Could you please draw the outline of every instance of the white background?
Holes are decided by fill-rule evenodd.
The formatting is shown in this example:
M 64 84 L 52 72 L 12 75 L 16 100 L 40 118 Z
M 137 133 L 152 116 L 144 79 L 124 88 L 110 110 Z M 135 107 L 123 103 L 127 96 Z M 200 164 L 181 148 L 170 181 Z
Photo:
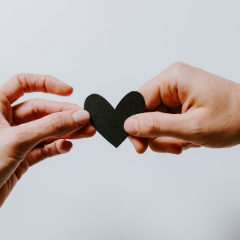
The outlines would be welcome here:
M 69 154 L 47 160 L 31 168 L 23 177 L 9 197 L 0 212 L 0 239 L 7 240 L 19 239 L 32 240 L 52 239 L 63 240 L 67 239 L 100 240 L 160 240 L 239 240 L 240 234 L 240 147 L 218 150 L 205 148 L 186 151 L 180 156 L 153 153 L 149 150 L 143 155 L 137 155 L 128 139 L 116 150 L 98 134 L 94 138 L 85 140 L 75 140 L 73 149 Z M 156 75 L 175 61 L 182 61 L 240 83 L 240 26 L 239 1 L 235 0 L 175 0 L 148 0 L 144 1 L 136 0 L 94 0 L 87 1 L 69 0 L 14 0 L 0 0 L 0 80 L 1 84 L 17 73 L 27 72 L 52 75 L 75 87 L 73 95 L 67 98 L 36 93 L 25 95 L 20 101 L 38 97 L 71 102 L 82 105 L 86 97 L 92 93 L 102 94 L 115 107 L 119 101 L 126 93 L 139 88 L 142 84 Z

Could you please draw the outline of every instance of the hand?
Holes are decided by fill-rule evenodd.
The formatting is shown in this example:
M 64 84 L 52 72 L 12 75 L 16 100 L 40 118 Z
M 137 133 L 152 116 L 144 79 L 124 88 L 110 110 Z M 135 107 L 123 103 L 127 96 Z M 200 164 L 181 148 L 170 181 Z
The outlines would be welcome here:
M 142 153 L 147 149 L 148 145 L 154 152 L 167 152 L 175 154 L 180 154 L 184 149 L 203 146 L 213 148 L 231 147 L 240 143 L 240 85 L 223 78 L 206 72 L 183 63 L 175 63 L 157 76 L 142 86 L 138 91 L 145 97 L 146 107 L 146 113 L 135 115 L 126 120 L 124 127 L 127 132 L 132 135 L 130 139 L 136 149 L 137 152 Z
M 40 92 L 51 93 L 63 96 L 67 96 L 71 94 L 73 90 L 70 86 L 53 77 L 28 74 L 21 74 L 14 77 L 0 87 L 0 181 L 0 207 L 23 174 L 27 171 L 28 167 L 37 163 L 48 157 L 50 157 L 70 151 L 73 144 L 65 139 L 92 137 L 95 133 L 95 129 L 89 124 L 90 114 L 78 106 L 74 104 L 50 101 L 41 99 L 35 99 L 27 101 L 13 107 L 10 105 L 25 93 L 34 92 Z

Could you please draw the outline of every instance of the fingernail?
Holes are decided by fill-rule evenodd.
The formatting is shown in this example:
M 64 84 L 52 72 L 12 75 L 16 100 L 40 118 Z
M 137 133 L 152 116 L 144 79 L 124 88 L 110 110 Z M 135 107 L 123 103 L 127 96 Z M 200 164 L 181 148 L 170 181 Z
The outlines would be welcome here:
M 74 112 L 72 115 L 73 118 L 76 124 L 83 124 L 89 122 L 90 118 L 90 114 L 85 110 L 79 110 L 81 111 Z
M 127 119 L 125 123 L 125 128 L 126 132 L 128 132 L 130 134 L 137 134 L 138 132 L 138 120 L 136 118 L 130 117 L 132 118 Z

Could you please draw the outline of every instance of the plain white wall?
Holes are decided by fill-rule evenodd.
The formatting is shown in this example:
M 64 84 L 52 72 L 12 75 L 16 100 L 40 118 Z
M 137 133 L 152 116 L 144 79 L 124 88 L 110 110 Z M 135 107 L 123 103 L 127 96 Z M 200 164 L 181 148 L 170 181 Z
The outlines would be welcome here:
M 154 153 L 149 150 L 143 155 L 137 155 L 128 139 L 116 150 L 98 134 L 94 138 L 85 140 L 75 140 L 73 149 L 69 154 L 47 160 L 31 168 L 20 181 L 0 211 L 0 239 L 9 240 L 15 239 L 36 240 L 49 239 L 120 240 L 124 239 L 151 240 L 236 240 L 240 238 L 240 147 L 216 150 L 203 148 L 184 152 L 181 156 Z M 130 91 L 135 90 L 175 61 L 182 61 L 240 83 L 240 27 L 239 0 L 181 0 L 177 1 L 169 0 L 113 0 L 90 0 L 86 1 L 72 0 L 24 0 L 6 1 L 0 0 L 0 83 L 3 83 L 13 75 L 24 72 L 50 74 L 74 86 L 74 94 L 67 98 L 36 93 L 25 95 L 18 102 L 37 97 L 62 101 L 67 101 L 82 105 L 86 97 L 92 93 L 101 94 L 115 106 L 124 95 Z

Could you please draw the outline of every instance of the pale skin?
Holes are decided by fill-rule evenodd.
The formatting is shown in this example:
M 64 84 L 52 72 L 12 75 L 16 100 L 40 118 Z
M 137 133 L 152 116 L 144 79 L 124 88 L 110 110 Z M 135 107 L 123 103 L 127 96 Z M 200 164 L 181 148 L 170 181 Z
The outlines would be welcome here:
M 51 76 L 28 74 L 21 74 L 15 76 L 0 87 L 0 182 L 0 207 L 4 202 L 18 181 L 27 170 L 31 166 L 49 157 L 69 152 L 72 147 L 72 143 L 66 139 L 74 139 L 85 138 L 93 136 L 96 131 L 89 123 L 90 118 L 89 113 L 77 105 L 70 103 L 49 101 L 42 99 L 33 99 L 14 106 L 11 105 L 25 93 L 38 92 L 50 93 L 68 97 L 73 91 L 72 87 Z
M 214 148 L 231 147 L 240 143 L 240 85 L 228 80 L 182 63 L 175 63 L 160 74 L 142 86 L 139 91 L 144 97 L 146 105 L 146 112 L 132 116 L 124 124 L 125 129 L 130 135 L 130 140 L 138 153 L 144 153 L 149 146 L 154 152 L 164 152 L 179 154 L 185 149 L 204 146 Z M 27 170 L 31 166 L 49 157 L 69 152 L 72 147 L 72 143 L 66 139 L 88 138 L 94 135 L 96 131 L 89 123 L 90 117 L 88 113 L 76 104 L 61 102 L 55 102 L 42 99 L 33 99 L 14 106 L 13 103 L 25 93 L 36 92 L 50 93 L 65 96 L 70 95 L 73 90 L 70 86 L 51 76 L 28 74 L 15 75 L 0 88 L 0 207 L 2 205 L 18 181 Z
M 146 103 L 146 113 L 135 115 L 126 120 L 124 126 L 126 131 L 131 134 L 130 139 L 135 148 L 138 153 L 144 153 L 149 146 L 153 152 L 165 152 L 175 154 L 179 154 L 185 149 L 204 146 L 205 147 L 216 148 L 231 147 L 240 143 L 240 84 L 228 80 L 180 62 L 173 64 L 168 68 L 157 76 L 143 85 L 138 91 L 143 95 Z

